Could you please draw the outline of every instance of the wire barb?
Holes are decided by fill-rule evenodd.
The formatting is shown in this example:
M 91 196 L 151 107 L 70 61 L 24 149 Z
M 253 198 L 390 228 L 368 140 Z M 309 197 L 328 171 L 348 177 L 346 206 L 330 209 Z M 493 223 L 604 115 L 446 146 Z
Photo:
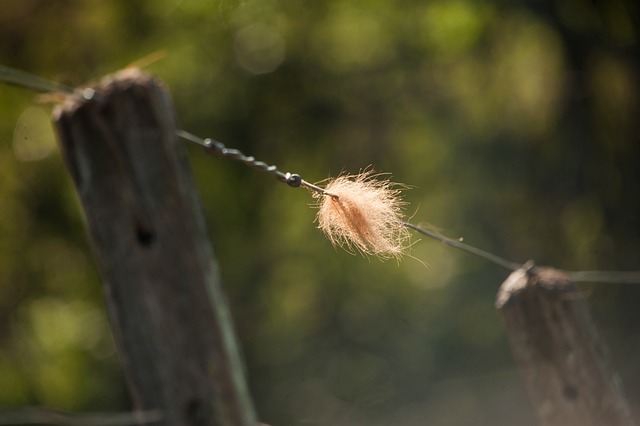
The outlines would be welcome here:
M 176 130 L 177 136 L 188 141 L 195 143 L 204 147 L 206 152 L 213 156 L 230 159 L 244 164 L 254 169 L 272 174 L 277 179 L 281 182 L 295 188 L 302 186 L 310 190 L 320 194 L 337 198 L 337 196 L 328 192 L 322 188 L 310 183 L 306 181 L 298 174 L 280 171 L 275 165 L 270 165 L 262 161 L 256 160 L 255 157 L 246 155 L 237 149 L 227 147 L 222 142 L 209 138 L 203 139 L 193 134 L 183 130 Z

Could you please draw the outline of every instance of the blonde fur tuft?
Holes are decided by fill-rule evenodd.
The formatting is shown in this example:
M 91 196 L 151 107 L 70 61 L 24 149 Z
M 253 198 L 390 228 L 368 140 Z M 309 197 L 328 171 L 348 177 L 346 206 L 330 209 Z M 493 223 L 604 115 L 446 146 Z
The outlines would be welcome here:
M 410 238 L 410 234 L 404 224 L 402 208 L 406 203 L 401 200 L 400 195 L 402 185 L 391 182 L 387 179 L 380 179 L 381 175 L 370 170 L 354 175 L 343 175 L 329 181 L 325 188 L 326 194 L 317 194 L 319 210 L 317 216 L 318 226 L 333 244 L 340 246 L 351 252 L 358 251 L 366 255 L 375 255 L 382 259 L 394 257 L 399 259 L 407 249 L 406 241 Z

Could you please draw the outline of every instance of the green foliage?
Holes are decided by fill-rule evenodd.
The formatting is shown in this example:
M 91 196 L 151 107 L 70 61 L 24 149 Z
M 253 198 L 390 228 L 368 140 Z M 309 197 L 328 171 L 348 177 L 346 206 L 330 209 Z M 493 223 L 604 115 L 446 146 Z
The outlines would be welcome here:
M 531 259 L 565 269 L 638 269 L 640 242 L 639 129 L 637 10 L 631 1 L 477 2 L 472 0 L 408 2 L 398 0 L 303 2 L 288 0 L 81 1 L 27 0 L 0 3 L 0 63 L 76 86 L 123 67 L 152 52 L 163 50 L 165 58 L 146 67 L 170 86 L 181 127 L 203 136 L 210 136 L 314 182 L 371 165 L 414 187 L 405 194 L 414 223 L 431 223 L 451 235 L 515 261 Z M 470 424 L 533 424 L 532 415 L 513 366 L 493 301 L 505 272 L 431 241 L 415 241 L 411 253 L 430 267 L 413 260 L 380 262 L 335 250 L 315 227 L 309 196 L 237 164 L 208 157 L 194 146 L 188 148 L 247 362 L 251 385 L 261 420 L 271 424 L 357 425 Z M 47 109 L 29 91 L 3 86 L 0 90 L 0 396 L 0 406 L 46 405 L 75 410 L 126 410 L 128 401 L 102 302 L 100 286 L 76 196 L 45 119 Z M 609 341 L 633 401 L 638 401 L 637 288 L 599 285 L 591 289 L 593 310 Z

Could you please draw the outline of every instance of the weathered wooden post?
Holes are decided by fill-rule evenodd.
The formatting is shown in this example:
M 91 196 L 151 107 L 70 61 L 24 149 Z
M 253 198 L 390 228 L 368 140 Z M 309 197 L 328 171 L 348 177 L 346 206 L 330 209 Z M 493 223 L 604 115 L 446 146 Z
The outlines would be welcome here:
M 610 364 L 605 343 L 599 337 L 584 300 L 568 275 L 555 269 L 529 266 L 513 272 L 500 288 L 496 304 L 503 317 L 514 357 L 525 383 L 536 415 L 542 426 L 632 426 L 634 422 L 618 376 Z
M 54 119 L 63 152 L 84 209 L 95 255 L 101 271 L 107 307 L 135 408 L 141 410 L 159 410 L 163 416 L 162 425 L 213 425 L 254 426 L 256 421 L 230 316 L 220 285 L 217 269 L 201 208 L 182 144 L 177 141 L 174 112 L 169 94 L 158 81 L 136 70 L 126 70 L 105 79 L 94 87 L 69 96 L 54 112 Z

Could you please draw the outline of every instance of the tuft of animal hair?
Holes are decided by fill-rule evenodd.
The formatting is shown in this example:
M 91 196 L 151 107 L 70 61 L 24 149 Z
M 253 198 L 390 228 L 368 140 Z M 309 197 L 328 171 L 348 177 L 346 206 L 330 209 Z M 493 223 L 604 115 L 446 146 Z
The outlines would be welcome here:
M 405 203 L 400 196 L 404 186 L 381 178 L 382 174 L 377 174 L 370 169 L 355 175 L 348 174 L 329 180 L 324 189 L 325 193 L 318 193 L 313 196 L 319 199 L 318 204 L 319 209 L 316 220 L 319 227 L 333 244 L 340 246 L 352 253 L 358 251 L 365 255 L 374 255 L 382 259 L 395 258 L 400 259 L 405 252 L 410 235 L 404 223 L 402 210 Z

